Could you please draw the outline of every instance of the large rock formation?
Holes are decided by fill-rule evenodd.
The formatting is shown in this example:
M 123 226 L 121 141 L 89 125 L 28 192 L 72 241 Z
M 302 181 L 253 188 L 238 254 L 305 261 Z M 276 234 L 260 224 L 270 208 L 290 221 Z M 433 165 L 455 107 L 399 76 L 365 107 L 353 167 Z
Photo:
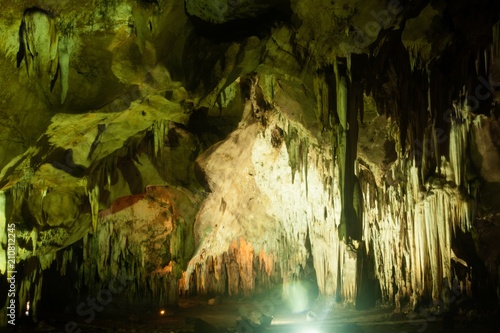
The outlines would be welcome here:
M 209 1 L 83 0 L 75 4 L 53 1 L 8 1 L 2 14 L 1 29 L 7 33 L 0 55 L 2 79 L 0 118 L 0 227 L 7 232 L 1 235 L 0 286 L 6 290 L 8 274 L 8 231 L 16 229 L 17 311 L 23 313 L 29 299 L 34 319 L 44 311 L 41 305 L 64 306 L 76 302 L 83 294 L 101 290 L 115 279 L 130 281 L 118 296 L 133 304 L 176 304 L 178 295 L 201 294 L 249 295 L 279 286 L 300 312 L 308 307 L 311 300 L 298 304 L 296 282 L 338 302 L 367 307 L 380 303 L 392 305 L 399 311 L 429 304 L 443 309 L 465 297 L 487 305 L 498 305 L 500 298 L 500 254 L 495 236 L 500 233 L 500 84 L 500 5 L 495 1 L 371 1 L 367 4 L 350 1 Z M 5 324 L 9 296 L 0 294 L 1 324 Z M 55 299 L 50 289 L 60 283 L 66 297 Z

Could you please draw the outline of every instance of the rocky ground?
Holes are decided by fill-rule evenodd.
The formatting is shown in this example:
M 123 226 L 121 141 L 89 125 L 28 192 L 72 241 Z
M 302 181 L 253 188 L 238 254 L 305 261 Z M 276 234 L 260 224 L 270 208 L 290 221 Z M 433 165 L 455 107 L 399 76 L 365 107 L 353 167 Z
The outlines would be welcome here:
M 86 322 L 87 317 L 79 316 L 69 308 L 64 312 L 47 312 L 45 317 L 35 324 L 26 317 L 16 325 L 16 332 L 72 332 L 95 333 L 127 332 L 136 333 L 179 333 L 183 332 L 208 333 L 247 332 L 273 332 L 322 333 L 331 332 L 354 333 L 410 333 L 465 332 L 478 331 L 486 333 L 498 332 L 500 322 L 494 312 L 473 310 L 467 311 L 452 317 L 434 312 L 429 309 L 406 313 L 394 313 L 392 309 L 380 306 L 369 310 L 357 310 L 350 306 L 334 304 L 325 300 L 317 301 L 312 310 L 295 314 L 289 311 L 286 306 L 273 308 L 269 306 L 269 296 L 246 298 L 237 298 L 219 297 L 215 298 L 195 297 L 181 299 L 179 307 L 173 308 L 151 308 L 147 307 L 131 308 L 124 305 L 112 303 L 97 314 L 93 320 Z M 237 321 L 246 318 L 250 321 L 258 315 L 272 309 L 273 319 L 271 325 L 266 327 L 238 324 Z

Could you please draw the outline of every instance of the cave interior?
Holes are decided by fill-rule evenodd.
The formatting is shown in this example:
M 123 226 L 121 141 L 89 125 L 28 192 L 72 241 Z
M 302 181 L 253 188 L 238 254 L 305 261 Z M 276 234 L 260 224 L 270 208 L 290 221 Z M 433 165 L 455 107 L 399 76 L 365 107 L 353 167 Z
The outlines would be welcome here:
M 498 0 L 307 0 L 83 0 L 77 1 L 29 0 L 4 0 L 0 23 L 3 38 L 0 55 L 0 258 L 0 329 L 14 327 L 20 332 L 208 332 L 290 331 L 291 326 L 314 323 L 320 332 L 387 332 L 384 325 L 421 332 L 468 331 L 482 325 L 498 333 L 500 312 L 500 4 Z

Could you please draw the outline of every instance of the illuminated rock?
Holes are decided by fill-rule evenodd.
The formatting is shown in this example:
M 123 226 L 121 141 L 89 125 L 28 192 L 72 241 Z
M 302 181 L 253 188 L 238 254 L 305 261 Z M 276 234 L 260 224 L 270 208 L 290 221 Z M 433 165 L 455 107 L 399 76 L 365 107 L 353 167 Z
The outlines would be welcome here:
M 362 5 L 352 1 L 215 1 L 83 0 L 76 3 L 45 1 L 5 2 L 0 27 L 6 37 L 0 48 L 0 72 L 3 84 L 0 95 L 0 227 L 16 224 L 20 305 L 30 300 L 32 315 L 39 316 L 41 298 L 55 305 L 69 303 L 108 286 L 114 277 L 129 282 L 117 299 L 137 304 L 167 305 L 191 294 L 245 296 L 276 290 L 292 311 L 310 311 L 317 296 L 362 308 L 384 304 L 404 313 L 427 305 L 448 311 L 464 297 L 492 307 L 499 299 L 498 204 L 500 197 L 499 82 L 500 44 L 499 3 L 487 0 L 476 6 L 464 0 L 443 3 L 424 1 L 371 1 Z M 61 286 L 61 300 L 50 294 L 50 286 Z M 0 259 L 0 278 L 6 273 L 6 259 Z M 0 236 L 2 250 L 6 248 L 6 237 Z

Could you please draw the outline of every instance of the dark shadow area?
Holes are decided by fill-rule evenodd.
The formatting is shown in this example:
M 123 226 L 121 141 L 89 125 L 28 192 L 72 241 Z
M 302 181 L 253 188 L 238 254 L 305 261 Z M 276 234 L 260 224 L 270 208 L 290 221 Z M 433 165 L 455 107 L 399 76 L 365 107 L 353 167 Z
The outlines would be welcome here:
M 194 26 L 196 33 L 200 36 L 211 40 L 215 42 L 227 42 L 240 40 L 251 36 L 255 36 L 262 38 L 269 35 L 271 27 L 277 22 L 286 22 L 290 21 L 292 14 L 289 0 L 280 0 L 273 6 L 259 12 L 255 13 L 253 17 L 230 20 L 221 24 L 216 24 L 207 22 L 196 16 L 187 14 Z

